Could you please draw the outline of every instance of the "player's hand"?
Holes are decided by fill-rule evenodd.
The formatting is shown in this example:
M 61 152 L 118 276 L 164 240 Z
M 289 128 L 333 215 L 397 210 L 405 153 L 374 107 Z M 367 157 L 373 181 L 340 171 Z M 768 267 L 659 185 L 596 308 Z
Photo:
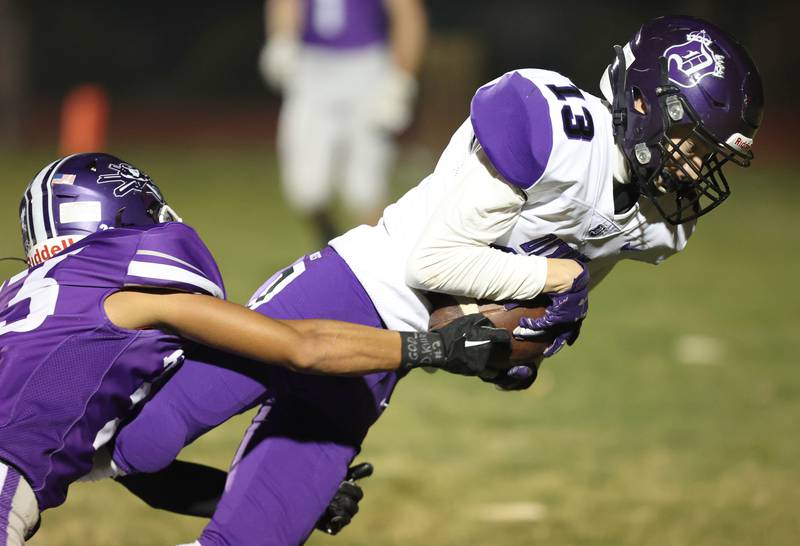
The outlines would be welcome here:
M 341 483 L 337 492 L 332 499 L 325 512 L 316 523 L 316 529 L 320 530 L 331 535 L 335 535 L 348 525 L 359 509 L 358 503 L 363 497 L 363 491 L 355 482 L 359 479 L 372 475 L 374 468 L 370 463 L 364 462 L 349 468 L 345 480 Z
M 529 365 L 518 365 L 513 367 L 504 373 L 499 374 L 493 378 L 482 378 L 483 381 L 494 384 L 499 390 L 506 391 L 524 390 L 532 386 L 536 379 L 538 371 L 537 365 L 533 364 Z
M 545 357 L 554 356 L 565 344 L 571 345 L 577 340 L 582 323 L 588 311 L 588 288 L 589 274 L 588 269 L 584 264 L 577 262 L 581 264 L 582 271 L 574 280 L 570 289 L 564 292 L 547 294 L 550 298 L 551 302 L 542 316 L 538 318 L 522 318 L 513 335 L 519 339 L 529 339 L 536 338 L 546 335 L 557 335 L 553 341 L 544 352 Z
M 391 133 L 398 133 L 406 129 L 412 120 L 413 108 L 417 90 L 417 82 L 411 74 L 397 67 L 391 67 L 386 73 L 376 88 L 372 105 L 369 111 L 372 122 L 384 130 Z
M 511 335 L 504 329 L 495 327 L 491 320 L 479 314 L 473 314 L 458 318 L 449 324 L 439 329 L 432 331 L 441 335 L 444 345 L 446 357 L 446 362 L 439 367 L 449 372 L 464 375 L 478 375 L 482 377 L 493 377 L 504 373 L 512 367 L 509 358 L 511 351 Z
M 506 330 L 495 327 L 489 319 L 479 314 L 474 314 L 461 317 L 438 329 L 428 332 L 401 333 L 403 356 L 400 371 L 420 367 L 439 368 L 449 372 L 461 375 L 487 377 L 492 378 L 512 367 L 509 358 L 511 350 L 511 337 Z
M 280 36 L 275 36 L 266 41 L 259 55 L 258 65 L 259 71 L 266 84 L 277 91 L 281 91 L 285 88 L 296 62 L 297 52 L 297 45 L 295 40 Z

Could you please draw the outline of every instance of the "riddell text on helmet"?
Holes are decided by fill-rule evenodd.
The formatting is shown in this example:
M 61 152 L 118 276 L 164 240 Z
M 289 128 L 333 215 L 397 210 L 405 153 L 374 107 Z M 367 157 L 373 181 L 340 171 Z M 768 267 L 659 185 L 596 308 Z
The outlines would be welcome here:
M 54 243 L 46 243 L 41 246 L 41 248 L 36 248 L 35 252 L 28 257 L 28 263 L 30 267 L 36 266 L 53 257 L 64 250 L 69 247 L 75 242 L 73 238 L 69 237 L 70 238 L 64 238 Z

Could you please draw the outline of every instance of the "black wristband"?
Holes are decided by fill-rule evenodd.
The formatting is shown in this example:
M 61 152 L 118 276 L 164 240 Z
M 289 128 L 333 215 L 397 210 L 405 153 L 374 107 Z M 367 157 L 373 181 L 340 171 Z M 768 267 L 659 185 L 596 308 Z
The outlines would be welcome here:
M 401 340 L 401 369 L 410 369 L 425 366 L 440 366 L 446 362 L 446 358 L 443 340 L 441 334 L 434 332 L 400 332 Z

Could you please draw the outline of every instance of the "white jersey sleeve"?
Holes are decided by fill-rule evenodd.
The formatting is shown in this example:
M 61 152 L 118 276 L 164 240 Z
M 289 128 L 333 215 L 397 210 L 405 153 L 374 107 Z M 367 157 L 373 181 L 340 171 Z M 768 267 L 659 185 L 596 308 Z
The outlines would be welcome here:
M 378 226 L 361 226 L 330 242 L 358 277 L 387 326 L 394 329 L 426 329 L 431 305 L 424 291 L 431 290 L 490 299 L 525 299 L 537 294 L 544 282 L 546 258 L 570 258 L 587 263 L 596 283 L 622 258 L 657 263 L 684 248 L 694 225 L 668 225 L 647 200 L 641 200 L 628 210 L 617 213 L 614 201 L 614 179 L 618 150 L 614 140 L 611 114 L 604 101 L 579 88 L 564 75 L 544 70 L 520 68 L 480 87 L 472 101 L 469 118 L 454 134 L 432 173 L 395 203 L 387 207 Z M 496 173 L 482 165 L 474 154 L 477 140 Z
M 410 287 L 489 300 L 518 299 L 531 299 L 541 292 L 547 276 L 547 259 L 539 257 L 511 254 L 489 246 L 514 226 L 525 202 L 524 193 L 501 180 L 491 172 L 492 168 L 482 151 L 476 150 L 468 157 L 459 173 L 458 193 L 445 197 L 423 231 L 407 261 L 406 278 Z

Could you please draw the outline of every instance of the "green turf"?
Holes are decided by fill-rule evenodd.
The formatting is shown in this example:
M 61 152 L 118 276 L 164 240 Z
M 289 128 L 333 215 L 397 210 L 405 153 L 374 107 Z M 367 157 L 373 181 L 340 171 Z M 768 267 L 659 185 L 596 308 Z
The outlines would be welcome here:
M 534 389 L 523 393 L 501 393 L 466 379 L 416 372 L 398 388 L 390 409 L 368 438 L 362 457 L 374 462 L 377 474 L 366 483 L 367 499 L 353 525 L 335 539 L 315 535 L 310 544 L 459 546 L 578 545 L 772 545 L 796 545 L 800 534 L 800 491 L 800 375 L 798 371 L 800 299 L 796 291 L 800 192 L 789 164 L 781 167 L 758 166 L 735 175 L 732 200 L 704 221 L 685 253 L 656 268 L 640 264 L 623 264 L 592 294 L 591 311 L 579 343 L 546 364 Z M 232 299 L 242 302 L 265 277 L 315 245 L 310 232 L 282 204 L 272 157 L 259 150 L 162 153 L 140 148 L 124 155 L 150 171 L 177 210 L 200 231 L 220 262 Z M 114 484 L 75 485 L 65 506 L 45 513 L 43 528 L 31 545 L 167 545 L 193 540 L 203 521 L 151 511 Z M 16 209 L 20 190 L 38 167 L 50 158 L 45 153 L 0 156 L 0 233 L 0 256 L 18 252 Z M 225 466 L 247 421 L 238 419 L 193 445 L 184 456 Z M 687 336 L 702 336 L 711 347 L 706 361 L 683 363 L 678 349 Z M 399 191 L 425 170 L 426 165 L 406 165 L 395 188 Z M 15 266 L 0 262 L 0 277 L 15 273 Z

